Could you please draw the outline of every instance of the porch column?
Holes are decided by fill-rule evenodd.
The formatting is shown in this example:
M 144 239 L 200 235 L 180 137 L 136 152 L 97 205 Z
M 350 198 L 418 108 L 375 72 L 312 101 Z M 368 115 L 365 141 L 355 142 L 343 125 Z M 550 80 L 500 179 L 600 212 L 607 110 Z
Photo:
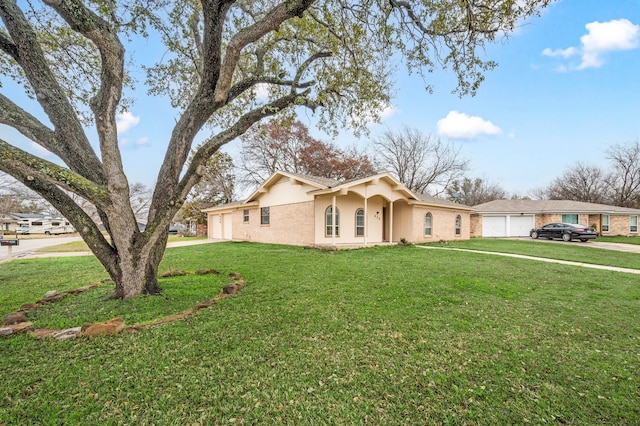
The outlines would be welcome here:
M 367 239 L 369 227 L 368 214 L 368 200 L 366 197 L 366 186 L 365 188 L 364 211 L 364 218 L 365 222 L 364 227 L 365 225 L 364 240 L 364 245 L 368 244 L 367 243 Z
M 389 228 L 389 243 L 392 243 L 393 241 L 393 201 L 391 201 L 390 204 L 390 209 Z
M 332 240 L 334 247 L 336 244 L 336 197 L 337 196 L 333 195 L 332 200 Z

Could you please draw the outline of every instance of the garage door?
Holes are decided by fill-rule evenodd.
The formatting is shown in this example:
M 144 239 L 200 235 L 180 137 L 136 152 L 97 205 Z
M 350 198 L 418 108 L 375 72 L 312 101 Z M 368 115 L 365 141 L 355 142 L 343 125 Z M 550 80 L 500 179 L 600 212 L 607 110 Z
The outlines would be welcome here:
M 212 229 L 212 233 L 211 237 L 214 239 L 221 239 L 222 237 L 222 216 L 218 214 L 210 216 L 209 221 Z
M 533 215 L 527 216 L 511 216 L 509 223 L 509 232 L 508 236 L 529 236 L 529 231 L 533 228 L 534 220 Z
M 506 216 L 484 216 L 482 220 L 482 237 L 502 237 L 506 236 Z
M 483 237 L 509 237 L 528 236 L 530 231 L 533 227 L 534 219 L 534 215 L 512 215 L 514 216 L 507 215 L 503 216 L 483 216 L 483 228 L 482 233 Z
M 222 219 L 223 225 L 223 239 L 230 240 L 232 239 L 232 214 L 230 213 L 226 213 L 228 214 L 224 214 Z

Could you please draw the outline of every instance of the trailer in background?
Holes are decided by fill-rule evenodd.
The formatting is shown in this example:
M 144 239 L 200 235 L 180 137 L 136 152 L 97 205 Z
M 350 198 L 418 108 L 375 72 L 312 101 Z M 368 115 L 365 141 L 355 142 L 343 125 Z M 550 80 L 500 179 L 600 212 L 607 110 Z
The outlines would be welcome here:
M 58 216 L 50 216 L 30 214 L 28 215 L 25 214 L 20 217 L 17 222 L 16 234 L 34 234 L 57 235 L 77 232 L 76 230 L 64 217 Z

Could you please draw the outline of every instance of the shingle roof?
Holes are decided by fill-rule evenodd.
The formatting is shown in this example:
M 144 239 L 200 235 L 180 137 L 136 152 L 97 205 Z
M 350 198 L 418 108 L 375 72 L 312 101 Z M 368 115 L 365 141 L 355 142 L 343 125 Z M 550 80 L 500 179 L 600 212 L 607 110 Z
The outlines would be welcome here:
M 560 213 L 564 212 L 569 213 L 603 213 L 634 214 L 640 214 L 640 209 L 636 209 L 600 204 L 582 202 L 567 200 L 532 200 L 521 199 L 517 200 L 496 200 L 474 206 L 474 213 L 478 214 L 497 213 Z
M 421 201 L 432 204 L 447 206 L 451 207 L 464 208 L 471 208 L 463 204 L 457 203 L 447 200 L 435 197 L 425 194 L 416 194 L 416 196 L 420 202 Z

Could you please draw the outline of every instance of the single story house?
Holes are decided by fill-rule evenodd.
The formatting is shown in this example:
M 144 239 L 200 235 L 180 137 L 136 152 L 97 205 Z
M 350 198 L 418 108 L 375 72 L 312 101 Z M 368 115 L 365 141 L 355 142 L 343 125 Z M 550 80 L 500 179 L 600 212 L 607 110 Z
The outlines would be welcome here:
M 528 236 L 531 229 L 550 223 L 559 222 L 581 224 L 594 227 L 602 235 L 609 235 L 638 236 L 638 219 L 640 215 L 640 210 L 636 209 L 599 204 L 564 200 L 541 200 L 522 199 L 518 200 L 497 200 L 474 206 L 474 211 L 471 215 L 471 237 L 507 237 Z
M 388 173 L 342 182 L 330 179 L 278 171 L 273 174 L 244 201 L 204 209 L 208 222 L 208 237 L 214 239 L 249 241 L 298 245 L 364 246 L 403 241 L 415 243 L 470 238 L 470 214 L 473 208 L 433 197 L 414 194 Z
M 0 231 L 15 231 L 18 225 L 18 218 L 13 214 L 0 214 Z

